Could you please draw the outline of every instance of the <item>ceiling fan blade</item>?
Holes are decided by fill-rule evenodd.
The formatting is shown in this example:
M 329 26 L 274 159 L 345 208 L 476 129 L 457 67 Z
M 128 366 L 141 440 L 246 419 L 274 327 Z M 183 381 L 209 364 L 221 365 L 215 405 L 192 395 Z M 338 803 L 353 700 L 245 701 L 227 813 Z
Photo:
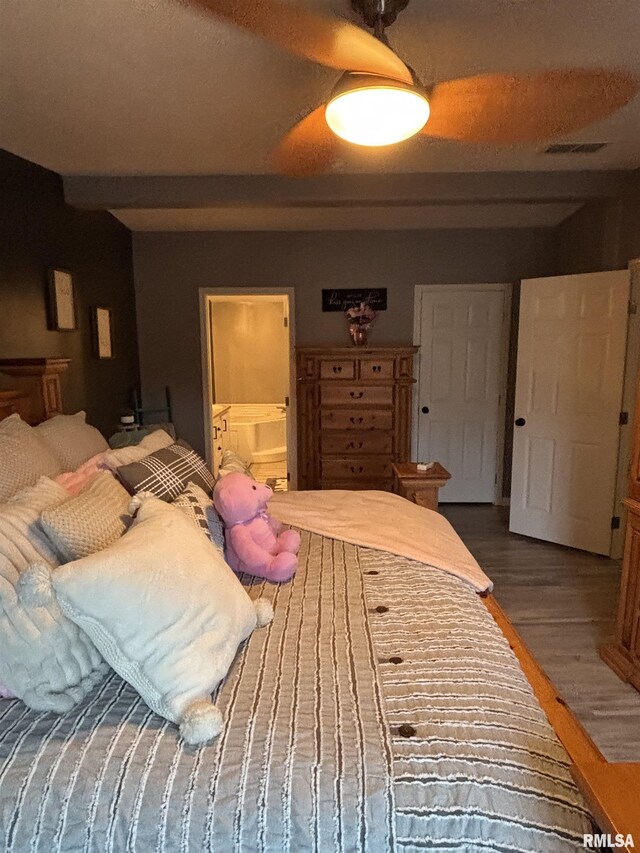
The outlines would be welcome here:
M 278 172 L 293 177 L 308 177 L 321 174 L 330 170 L 339 154 L 341 143 L 339 139 L 330 129 L 326 122 L 325 115 L 326 105 L 322 105 L 310 113 L 293 127 L 280 142 L 273 154 L 273 163 Z
M 263 38 L 294 54 L 342 71 L 347 70 L 378 74 L 411 83 L 412 79 L 408 68 L 386 45 L 364 30 L 344 20 L 328 17 L 309 10 L 276 0 L 186 0 L 190 4 Z
M 638 81 L 627 72 L 601 69 L 569 69 L 555 71 L 515 74 L 492 74 L 452 80 L 437 84 L 430 98 L 431 115 L 422 132 L 426 135 L 475 142 L 509 143 L 542 142 L 579 130 L 606 117 L 629 102 L 639 90 Z

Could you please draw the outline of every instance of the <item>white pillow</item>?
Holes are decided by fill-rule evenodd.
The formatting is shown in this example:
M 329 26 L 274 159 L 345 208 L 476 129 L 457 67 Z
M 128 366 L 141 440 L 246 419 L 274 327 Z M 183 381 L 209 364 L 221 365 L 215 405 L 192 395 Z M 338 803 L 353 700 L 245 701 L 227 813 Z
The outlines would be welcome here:
M 261 598 L 254 603 L 215 548 L 180 510 L 145 492 L 131 499 L 131 512 L 140 507 L 129 531 L 107 549 L 61 567 L 52 574 L 45 566 L 33 566 L 23 580 L 23 601 L 35 605 L 52 597 L 52 585 L 63 611 L 89 635 L 110 665 L 138 691 L 150 708 L 167 719 L 180 724 L 180 733 L 189 744 L 203 743 L 218 735 L 222 728 L 221 714 L 211 701 L 211 693 L 224 678 L 240 645 L 258 625 L 265 625 L 274 617 L 271 603 Z
M 139 461 L 157 451 L 173 444 L 175 440 L 164 430 L 160 429 L 144 437 L 138 445 L 131 445 L 107 452 L 104 457 L 103 464 L 114 473 L 119 467 Z
M 62 469 L 58 460 L 48 447 L 38 436 L 36 430 L 23 421 L 18 414 L 14 414 L 0 422 L 0 501 L 6 500 L 19 491 L 36 483 L 42 475 L 52 478 L 61 473 Z
M 23 574 L 31 563 L 37 561 L 51 567 L 58 566 L 60 555 L 36 522 L 42 510 L 61 504 L 69 497 L 64 488 L 43 476 L 37 484 L 22 491 L 0 507 L 0 680 L 30 707 L 39 711 L 65 712 L 79 702 L 103 676 L 107 668 L 88 636 L 64 615 L 55 601 L 33 610 L 24 606 L 18 598 L 17 589 Z
M 108 443 L 98 430 L 86 423 L 86 414 L 83 410 L 73 415 L 57 415 L 39 424 L 35 429 L 38 436 L 49 448 L 59 461 L 64 472 L 74 471 L 89 459 L 97 454 L 109 449 Z

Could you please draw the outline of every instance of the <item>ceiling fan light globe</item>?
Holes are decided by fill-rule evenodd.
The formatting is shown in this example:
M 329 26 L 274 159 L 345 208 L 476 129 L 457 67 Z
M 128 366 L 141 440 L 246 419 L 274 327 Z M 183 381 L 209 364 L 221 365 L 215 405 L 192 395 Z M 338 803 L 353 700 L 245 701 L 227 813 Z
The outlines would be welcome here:
M 395 144 L 410 138 L 422 130 L 429 118 L 429 103 L 425 94 L 418 88 L 384 79 L 378 80 L 370 75 L 364 83 L 357 79 L 359 75 L 346 74 L 327 105 L 325 117 L 328 125 L 337 136 L 353 144 L 370 147 L 377 147 Z

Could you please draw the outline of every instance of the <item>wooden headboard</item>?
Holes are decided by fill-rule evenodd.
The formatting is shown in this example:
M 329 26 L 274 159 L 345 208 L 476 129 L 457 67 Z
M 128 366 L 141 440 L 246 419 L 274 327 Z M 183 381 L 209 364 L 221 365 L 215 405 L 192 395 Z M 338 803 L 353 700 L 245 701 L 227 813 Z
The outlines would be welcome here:
M 43 358 L 0 359 L 0 420 L 14 413 L 18 413 L 27 422 L 34 425 L 63 411 L 59 377 L 69 366 L 70 358 Z

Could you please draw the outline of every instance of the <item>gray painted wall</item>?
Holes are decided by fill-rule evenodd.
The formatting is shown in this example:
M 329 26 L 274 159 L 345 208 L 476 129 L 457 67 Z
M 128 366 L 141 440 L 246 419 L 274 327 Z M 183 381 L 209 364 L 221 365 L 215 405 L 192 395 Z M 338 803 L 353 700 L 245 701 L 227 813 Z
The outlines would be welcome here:
M 259 287 L 293 286 L 296 293 L 296 331 L 298 344 L 348 343 L 345 321 L 341 314 L 321 313 L 321 288 L 387 286 L 389 306 L 372 331 L 371 344 L 412 341 L 414 285 L 435 283 L 516 282 L 521 278 L 555 274 L 557 270 L 557 241 L 554 229 L 492 231 L 350 232 L 300 233 L 138 233 L 134 235 L 134 261 L 141 376 L 145 406 L 161 401 L 165 384 L 170 385 L 174 406 L 174 418 L 179 434 L 201 451 L 205 445 L 201 392 L 201 359 L 198 290 L 202 287 Z
M 559 249 L 559 265 L 558 274 L 574 274 L 624 268 L 630 260 L 640 257 L 640 170 L 627 175 L 624 190 L 620 195 L 613 198 L 589 202 L 558 227 Z
M 138 361 L 131 242 L 130 232 L 106 211 L 78 211 L 64 202 L 61 176 L 0 149 L 0 356 L 5 358 L 66 356 L 72 361 L 61 381 L 64 408 L 69 413 L 85 408 L 89 421 L 108 435 L 112 433 L 123 409 L 129 405 L 131 388 L 138 380 Z M 78 330 L 69 332 L 49 330 L 47 320 L 47 270 L 52 267 L 67 269 L 73 273 Z M 90 308 L 97 305 L 112 307 L 114 326 L 114 359 L 100 360 L 93 355 Z M 4 378 L 1 384 L 11 388 L 11 380 Z

